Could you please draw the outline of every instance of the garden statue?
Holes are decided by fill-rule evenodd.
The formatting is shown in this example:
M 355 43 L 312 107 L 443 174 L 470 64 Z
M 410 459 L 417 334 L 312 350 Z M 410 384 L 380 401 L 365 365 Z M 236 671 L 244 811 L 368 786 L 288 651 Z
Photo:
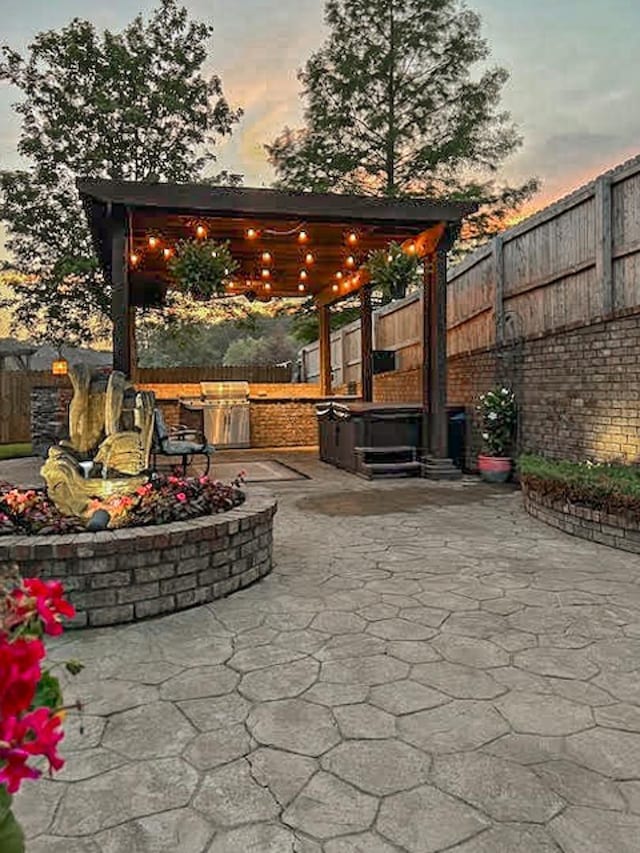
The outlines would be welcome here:
M 154 423 L 154 398 L 151 392 L 137 392 L 121 372 L 113 371 L 108 378 L 102 373 L 91 373 L 86 365 L 71 367 L 69 374 L 74 391 L 69 410 L 69 439 L 51 448 L 41 473 L 46 482 L 49 496 L 61 512 L 68 515 L 88 516 L 90 501 L 95 498 L 103 500 L 135 493 L 136 489 L 149 481 L 148 473 Z

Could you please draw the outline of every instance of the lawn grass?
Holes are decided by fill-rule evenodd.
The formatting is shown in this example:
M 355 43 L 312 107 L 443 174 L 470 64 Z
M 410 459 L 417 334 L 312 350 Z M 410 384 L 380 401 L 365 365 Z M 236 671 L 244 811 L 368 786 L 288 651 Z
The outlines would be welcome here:
M 31 443 L 16 443 L 12 444 L 8 444 L 0 445 L 0 460 L 5 460 L 9 459 L 27 457 L 33 455 L 33 451 Z
M 549 497 L 568 500 L 574 503 L 614 512 L 625 512 L 640 513 L 640 467 L 620 464 L 597 464 L 579 463 L 549 460 L 539 456 L 526 455 L 519 457 L 518 466 L 521 482 L 541 493 Z

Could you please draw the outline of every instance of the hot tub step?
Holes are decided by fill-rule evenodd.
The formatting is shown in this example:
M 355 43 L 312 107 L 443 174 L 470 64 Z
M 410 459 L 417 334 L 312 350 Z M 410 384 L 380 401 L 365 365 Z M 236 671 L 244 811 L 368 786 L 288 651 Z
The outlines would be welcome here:
M 360 462 L 358 473 L 368 479 L 395 478 L 413 477 L 421 475 L 421 463 L 416 461 L 406 461 L 402 462 L 394 462 L 374 463 Z

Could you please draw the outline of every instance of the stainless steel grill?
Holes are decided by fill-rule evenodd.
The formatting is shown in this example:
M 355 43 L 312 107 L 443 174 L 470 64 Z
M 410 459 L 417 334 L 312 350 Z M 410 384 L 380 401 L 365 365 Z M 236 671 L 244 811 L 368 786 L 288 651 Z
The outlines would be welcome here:
M 250 446 L 250 419 L 249 386 L 247 382 L 235 381 L 237 382 L 200 382 L 201 398 L 186 398 L 181 400 L 182 405 L 191 410 L 202 410 L 204 432 L 208 442 L 218 448 L 241 448 Z

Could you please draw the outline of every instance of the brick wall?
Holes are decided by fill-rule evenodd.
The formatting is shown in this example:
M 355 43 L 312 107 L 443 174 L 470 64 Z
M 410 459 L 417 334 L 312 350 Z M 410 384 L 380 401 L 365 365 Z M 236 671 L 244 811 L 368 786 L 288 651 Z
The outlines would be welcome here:
M 297 402 L 251 403 L 250 412 L 251 447 L 276 447 L 315 446 L 318 442 L 318 432 L 315 401 L 309 402 Z
M 176 611 L 224 597 L 268 574 L 272 568 L 273 517 L 278 507 L 274 498 L 252 490 L 244 504 L 225 513 L 170 524 L 71 535 L 5 536 L 0 540 L 0 566 L 17 564 L 22 576 L 61 580 L 78 612 L 70 627 L 114 625 Z

